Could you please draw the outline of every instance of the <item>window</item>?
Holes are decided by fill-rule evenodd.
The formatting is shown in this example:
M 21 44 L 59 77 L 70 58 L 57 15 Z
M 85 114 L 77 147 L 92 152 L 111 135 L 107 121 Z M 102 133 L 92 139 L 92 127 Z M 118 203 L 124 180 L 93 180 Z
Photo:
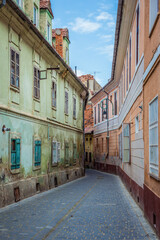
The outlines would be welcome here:
M 94 124 L 96 124 L 96 107 L 94 107 Z
M 37 140 L 35 142 L 35 158 L 34 165 L 36 166 L 40 166 L 41 162 L 41 141 Z
M 150 173 L 151 173 L 157 176 L 159 175 L 159 167 L 158 150 L 158 97 L 156 97 L 149 105 L 149 159 Z
M 122 134 L 123 133 L 119 134 L 119 158 L 122 159 Z
M 34 5 L 33 12 L 33 23 L 37 28 L 38 24 L 38 9 L 36 5 Z
M 130 144 L 130 124 L 125 124 L 124 122 L 123 127 L 123 162 L 129 163 L 131 159 L 130 158 L 131 154 L 129 153 L 131 153 Z
M 107 100 L 104 100 L 102 103 L 102 108 L 103 106 L 102 111 L 102 120 L 103 122 L 106 118 L 107 120 Z
M 11 170 L 18 169 L 20 168 L 20 139 L 11 139 Z
M 51 31 L 50 30 L 51 26 L 48 21 L 47 26 L 47 39 L 50 43 L 50 39 Z
M 10 78 L 11 76 L 10 80 L 10 84 L 15 87 L 18 88 L 19 88 L 19 54 L 12 49 L 11 50 L 11 67 Z
M 159 0 L 150 0 L 150 9 L 149 7 L 150 11 L 149 24 L 149 31 L 150 33 L 152 29 L 156 19 L 158 11 L 159 11 Z
M 38 99 L 40 99 L 40 73 L 38 69 L 36 68 L 34 68 L 34 97 Z
M 98 104 L 98 124 L 100 121 L 100 104 Z
M 131 47 L 132 41 L 131 43 L 131 38 L 130 36 L 129 45 L 129 83 L 131 83 Z
M 88 141 L 88 138 L 86 138 L 86 141 Z
M 89 161 L 91 164 L 92 160 L 92 156 L 90 151 L 89 153 Z
M 136 15 L 136 66 L 138 64 L 139 58 L 139 5 L 137 6 Z
M 87 80 L 87 87 L 89 90 L 89 80 Z
M 56 108 L 56 104 L 57 94 L 57 84 L 54 82 L 52 82 L 52 106 Z
M 76 118 L 76 99 L 77 98 L 73 97 L 73 118 Z
M 103 152 L 103 137 L 102 139 L 102 154 Z
M 67 47 L 66 48 L 66 57 L 65 55 L 66 59 L 66 62 L 69 63 L 69 51 Z
M 73 144 L 73 159 L 74 163 L 76 163 L 77 157 L 77 149 L 76 144 Z
M 65 146 L 65 163 L 68 164 L 69 164 L 69 145 L 66 141 Z
M 117 115 L 117 92 L 114 92 L 114 114 Z
M 127 50 L 126 59 L 126 91 L 128 91 L 128 52 Z
M 65 91 L 65 114 L 68 114 L 68 93 L 69 92 Z
M 139 116 L 136 116 L 135 121 L 135 132 L 136 134 L 139 130 Z
M 22 6 L 22 1 L 20 0 L 16 0 L 17 6 L 18 4 L 21 8 Z
M 124 100 L 125 98 L 125 65 L 124 63 L 123 76 L 123 80 L 124 82 L 123 81 L 124 85 Z
M 87 163 L 88 161 L 88 152 L 86 152 L 86 158 L 85 159 Z
M 59 161 L 60 163 L 60 143 L 55 141 L 53 142 L 52 143 L 52 165 L 54 165 L 58 163 Z

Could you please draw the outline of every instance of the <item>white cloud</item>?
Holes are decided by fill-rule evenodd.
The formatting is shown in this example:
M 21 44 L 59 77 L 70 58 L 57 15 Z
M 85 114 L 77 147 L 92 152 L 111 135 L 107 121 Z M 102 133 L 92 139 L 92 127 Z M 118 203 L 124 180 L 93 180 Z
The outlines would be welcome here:
M 81 18 L 76 18 L 74 23 L 70 23 L 71 27 L 72 25 L 72 30 L 76 32 L 83 33 L 89 33 L 94 32 L 100 28 L 101 26 L 101 24 L 94 22 L 91 21 L 87 19 Z
M 113 17 L 110 13 L 106 12 L 102 12 L 99 14 L 100 15 L 96 17 L 96 20 L 99 21 L 113 21 Z
M 113 28 L 114 30 L 115 26 L 115 22 L 111 21 L 113 22 L 108 22 L 107 25 L 109 28 Z
M 108 35 L 102 35 L 101 38 L 104 39 L 105 42 L 110 42 L 113 38 L 114 37 L 110 34 Z
M 111 58 L 110 60 L 112 61 L 113 53 L 113 49 L 114 45 L 112 44 L 108 44 L 110 45 L 105 45 L 107 46 L 97 48 L 96 50 L 98 50 L 101 55 L 105 55 L 104 54 Z

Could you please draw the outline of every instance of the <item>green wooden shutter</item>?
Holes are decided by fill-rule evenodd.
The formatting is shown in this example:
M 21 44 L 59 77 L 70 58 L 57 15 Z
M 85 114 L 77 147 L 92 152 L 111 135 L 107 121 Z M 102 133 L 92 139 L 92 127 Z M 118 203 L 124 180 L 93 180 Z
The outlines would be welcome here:
M 36 166 L 40 166 L 41 162 L 41 141 L 35 141 L 35 161 L 34 165 Z
M 73 152 L 74 164 L 76 161 L 77 157 L 77 153 L 76 144 L 73 144 Z
M 57 146 L 57 161 L 60 162 L 60 143 L 58 141 Z
M 12 145 L 13 147 L 13 143 L 14 141 L 16 145 L 16 140 L 15 139 L 11 139 L 11 168 L 12 170 L 15 169 L 16 163 L 16 147 L 14 150 L 13 148 Z
M 16 169 L 19 169 L 20 167 L 20 139 L 16 139 Z
M 57 162 L 57 142 L 53 142 L 52 145 L 52 164 L 56 164 Z

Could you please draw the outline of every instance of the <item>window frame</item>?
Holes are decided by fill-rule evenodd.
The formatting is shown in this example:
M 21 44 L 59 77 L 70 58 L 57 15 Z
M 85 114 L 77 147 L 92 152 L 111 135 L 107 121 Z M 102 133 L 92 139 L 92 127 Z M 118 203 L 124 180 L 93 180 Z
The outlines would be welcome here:
M 96 116 L 97 118 L 96 113 L 96 105 L 94 108 L 94 123 L 96 126 L 97 123 L 97 121 Z
M 98 123 L 100 123 L 100 104 L 98 104 Z
M 20 53 L 17 51 L 12 47 L 10 49 L 10 86 L 11 86 L 19 90 L 20 88 Z M 12 73 L 11 71 L 12 67 L 12 62 L 13 62 L 15 66 L 14 67 L 14 72 L 15 70 L 14 77 L 14 82 L 15 84 L 13 84 L 11 79 Z M 14 52 L 15 56 L 14 61 L 12 61 L 12 51 Z M 19 64 L 17 64 L 16 59 L 17 54 L 19 57 Z M 17 75 L 18 77 L 18 86 L 16 86 L 16 79 Z M 19 75 L 16 74 L 17 72 L 16 66 L 17 67 L 18 66 Z
M 41 166 L 41 156 L 42 152 L 41 147 L 41 140 L 39 139 L 34 139 L 34 168 L 37 169 L 35 168 L 40 168 Z M 38 153 L 38 154 L 40 158 L 40 159 L 37 160 L 36 157 L 38 158 L 38 156 L 36 156 L 36 153 Z M 38 151 L 36 151 L 36 146 L 38 149 Z
M 51 96 L 52 100 L 52 106 L 53 108 L 57 108 L 57 83 L 56 82 L 52 80 L 52 87 L 51 94 L 52 98 Z M 53 98 L 53 94 L 54 92 L 54 96 Z M 54 89 L 53 87 L 54 84 Z
M 114 91 L 114 114 L 116 117 L 117 113 L 117 109 L 118 111 L 117 106 L 117 91 Z M 115 97 L 116 95 L 116 99 Z
M 129 86 L 130 84 L 132 79 L 131 78 L 131 71 L 132 61 L 131 63 L 132 59 L 132 34 L 130 34 L 129 43 Z
M 123 146 L 122 151 L 123 149 L 123 153 L 122 157 L 123 155 L 122 161 L 123 159 L 123 163 L 129 163 L 130 165 L 131 161 L 131 127 L 130 123 L 123 123 L 122 126 L 122 130 L 123 134 L 122 141 Z M 126 135 L 125 130 L 126 128 L 127 126 L 128 128 L 128 134 L 129 132 L 128 136 Z M 124 158 L 126 154 L 125 154 L 128 150 L 128 158 L 124 159 Z M 125 124 L 126 126 L 126 127 L 125 128 Z M 127 133 L 127 130 L 126 131 Z M 125 144 L 126 143 L 128 144 Z M 127 145 L 129 146 L 126 146 Z
M 65 142 L 65 165 L 69 165 L 69 143 L 67 142 Z
M 73 163 L 76 164 L 77 158 L 77 147 L 76 143 L 73 143 Z
M 64 111 L 66 115 L 69 115 L 69 95 L 68 90 L 65 89 L 65 102 Z
M 37 100 L 40 100 L 40 72 L 39 67 L 38 69 L 35 65 L 33 68 L 33 87 L 34 85 L 33 90 L 33 98 Z M 35 79 L 35 69 L 36 71 L 36 82 Z M 35 88 L 37 91 L 37 96 L 35 93 Z M 38 84 L 39 82 L 39 86 Z M 36 85 L 37 83 L 37 87 Z M 39 96 L 38 94 L 39 92 Z
M 149 171 L 150 175 L 154 176 L 159 178 L 159 140 L 158 138 L 157 140 L 157 144 L 150 144 L 150 138 L 151 134 L 150 134 L 152 129 L 157 128 L 157 135 L 159 139 L 158 125 L 158 95 L 154 97 L 149 103 Z M 151 108 L 151 104 L 153 104 L 154 100 L 155 102 L 157 98 L 157 121 L 154 122 L 150 124 L 150 118 L 151 114 L 150 110 Z M 157 147 L 157 160 L 158 164 L 156 165 L 155 163 L 153 163 L 151 164 L 151 156 L 150 147 Z M 154 165 L 155 165 L 155 171 L 156 169 L 157 171 L 157 175 L 151 171 L 151 167 L 152 168 L 154 169 L 154 166 L 151 165 Z M 156 168 L 157 165 L 157 169 Z
M 76 102 L 76 98 L 77 97 L 73 96 L 73 118 L 76 119 L 76 104 L 77 100 Z
M 48 42 L 51 42 L 51 25 L 47 20 L 47 38 Z
M 33 11 L 33 22 L 34 26 L 38 27 L 38 7 L 34 2 Z M 36 17 L 35 15 L 36 12 Z M 36 11 L 35 12 L 35 10 L 36 10 Z
M 149 0 L 149 34 L 150 36 L 154 28 L 155 24 L 157 20 L 157 18 L 159 11 L 159 0 L 156 0 L 157 10 L 157 11 L 153 20 L 152 25 L 151 24 L 151 0 Z
M 10 151 L 11 155 L 10 166 L 11 172 L 19 172 L 21 165 L 21 138 L 11 137 L 11 143 L 10 147 L 11 145 L 11 149 Z M 13 151 L 12 146 L 12 141 L 15 141 L 15 148 Z M 15 154 L 15 164 L 11 163 L 14 161 L 13 157 Z M 17 151 L 17 143 L 19 145 L 19 149 Z M 19 156 L 17 152 L 19 150 Z M 15 168 L 11 167 L 15 165 Z M 16 162 L 19 161 L 19 163 Z
M 136 47 L 135 49 L 136 53 L 135 57 L 136 65 L 137 66 L 139 62 L 139 56 L 140 58 L 139 53 L 139 47 L 140 33 L 140 4 L 139 0 L 138 1 L 136 9 Z

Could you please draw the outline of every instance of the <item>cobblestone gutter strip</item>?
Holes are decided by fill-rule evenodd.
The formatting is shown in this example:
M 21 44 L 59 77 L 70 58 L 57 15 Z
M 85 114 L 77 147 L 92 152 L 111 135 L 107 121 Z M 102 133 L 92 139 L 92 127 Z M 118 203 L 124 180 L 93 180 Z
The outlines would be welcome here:
M 131 207 L 135 210 L 134 211 L 139 219 L 140 222 L 146 234 L 146 237 L 148 237 L 148 239 L 153 240 L 159 240 L 159 239 L 156 235 L 156 233 L 153 233 L 153 229 L 145 218 L 144 215 L 143 211 L 140 208 L 136 203 L 129 193 L 125 186 L 122 182 L 120 178 L 119 177 L 120 181 L 120 184 L 122 188 L 124 194 L 127 198 L 130 203 Z

